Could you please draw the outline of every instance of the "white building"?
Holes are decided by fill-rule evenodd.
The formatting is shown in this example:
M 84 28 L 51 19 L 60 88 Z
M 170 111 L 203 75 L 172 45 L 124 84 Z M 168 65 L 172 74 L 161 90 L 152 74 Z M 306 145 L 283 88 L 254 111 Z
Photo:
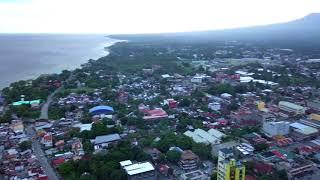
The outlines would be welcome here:
M 160 76 L 165 79 L 170 78 L 172 77 L 168 74 L 164 74 Z
M 221 138 L 224 134 L 219 131 L 213 129 L 212 131 L 211 129 L 207 132 L 201 129 L 197 129 L 193 132 L 191 131 L 187 131 L 183 134 L 191 138 L 197 143 L 203 143 L 208 145 L 210 144 L 212 145 L 221 143 Z
M 137 179 L 142 180 L 146 179 L 147 180 L 156 180 L 156 174 L 155 169 L 152 163 L 148 162 L 145 162 L 133 163 L 129 160 L 124 161 L 120 162 L 121 168 L 125 171 L 127 175 L 129 180 L 133 180 Z
M 232 95 L 228 93 L 224 93 L 220 95 L 222 97 L 220 98 L 228 99 L 232 97 Z
M 208 104 L 208 108 L 214 111 L 219 111 L 221 108 L 221 104 L 217 102 L 213 102 L 215 103 L 210 103 Z
M 279 135 L 285 135 L 289 134 L 290 127 L 290 123 L 289 122 L 281 121 L 277 122 L 273 121 L 266 121 L 262 123 L 264 124 L 263 125 L 262 130 L 266 136 L 271 137 Z
M 306 109 L 305 108 L 305 107 L 289 102 L 285 101 L 280 101 L 278 105 L 279 108 L 284 111 L 288 112 L 292 112 L 296 114 L 304 114 Z
M 211 77 L 204 74 L 196 74 L 193 78 L 192 76 L 191 82 L 194 83 L 201 83 L 206 79 Z
M 208 133 L 216 138 L 220 140 L 227 135 L 225 135 L 225 134 L 215 129 L 211 129 L 207 131 L 209 132 Z

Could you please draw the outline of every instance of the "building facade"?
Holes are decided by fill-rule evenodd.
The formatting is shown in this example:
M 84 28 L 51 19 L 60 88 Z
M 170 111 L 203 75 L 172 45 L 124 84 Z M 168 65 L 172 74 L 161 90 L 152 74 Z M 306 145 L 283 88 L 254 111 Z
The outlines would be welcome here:
M 197 169 L 199 160 L 199 157 L 196 155 L 190 150 L 185 150 L 187 151 L 183 151 L 181 156 L 179 164 L 181 168 L 185 171 L 192 171 Z
M 279 135 L 285 135 L 289 134 L 290 130 L 290 124 L 289 122 L 281 121 L 277 122 L 273 121 L 265 121 L 264 120 L 262 129 L 265 134 L 269 137 L 271 137 Z
M 234 157 L 234 155 L 231 149 L 221 149 L 219 152 L 218 160 L 217 175 L 217 180 L 245 180 L 245 167 L 240 161 L 236 161 L 233 157 Z

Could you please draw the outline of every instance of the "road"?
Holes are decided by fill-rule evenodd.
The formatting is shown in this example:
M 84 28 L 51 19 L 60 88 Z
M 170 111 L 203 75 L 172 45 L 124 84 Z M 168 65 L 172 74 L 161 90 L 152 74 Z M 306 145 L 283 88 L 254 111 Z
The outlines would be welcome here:
M 59 180 L 59 179 L 55 171 L 52 167 L 48 162 L 48 160 L 43 151 L 40 144 L 36 138 L 31 138 L 33 137 L 35 137 L 36 134 L 34 130 L 31 126 L 28 126 L 26 129 L 27 134 L 31 139 L 32 141 L 32 147 L 34 151 L 34 153 L 38 160 L 40 164 L 43 168 L 45 172 L 46 175 L 48 176 L 49 180 Z
M 39 119 L 48 119 L 48 112 L 50 104 L 53 100 L 54 95 L 63 87 L 61 87 L 57 89 L 47 97 L 47 101 L 42 105 L 41 112 Z
M 47 101 L 42 105 L 41 110 L 41 111 L 39 119 L 48 119 L 48 112 L 50 104 L 53 100 L 54 95 L 58 92 L 63 88 L 63 85 L 57 89 L 47 97 Z M 67 78 L 65 82 L 69 82 L 73 77 L 73 76 L 72 72 L 68 78 Z

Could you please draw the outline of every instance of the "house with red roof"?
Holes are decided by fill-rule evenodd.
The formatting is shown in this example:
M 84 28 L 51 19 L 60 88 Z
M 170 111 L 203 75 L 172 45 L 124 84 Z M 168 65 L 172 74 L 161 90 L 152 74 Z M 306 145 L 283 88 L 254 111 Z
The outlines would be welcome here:
M 41 143 L 46 147 L 52 147 L 53 144 L 52 139 L 52 134 L 50 133 L 45 133 L 41 140 Z
M 165 118 L 168 118 L 168 114 L 161 108 L 156 108 L 158 109 L 149 110 L 145 111 L 145 113 L 143 119 L 146 120 L 153 120 Z
M 58 157 L 60 158 L 55 159 L 52 161 L 52 165 L 55 166 L 55 167 L 60 165 L 64 163 L 65 161 L 66 160 L 62 157 Z
M 179 102 L 173 99 L 167 99 L 163 101 L 165 102 L 162 104 L 167 105 L 169 105 L 167 106 L 171 109 L 177 108 L 178 103 Z
M 48 176 L 44 175 L 38 175 L 40 176 L 36 179 L 39 180 L 49 180 Z

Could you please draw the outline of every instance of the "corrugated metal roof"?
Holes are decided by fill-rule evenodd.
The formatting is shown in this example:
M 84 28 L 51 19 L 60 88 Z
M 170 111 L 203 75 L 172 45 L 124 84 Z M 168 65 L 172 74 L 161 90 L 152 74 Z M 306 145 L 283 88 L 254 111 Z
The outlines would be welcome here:
M 80 128 L 80 132 L 85 131 L 85 130 L 90 131 L 92 127 L 92 124 L 85 124 L 80 123 L 73 125 L 73 127 L 77 127 Z
M 211 144 L 209 143 L 213 144 L 216 144 L 220 142 L 220 140 L 214 136 L 213 136 L 207 132 L 201 129 L 197 129 L 193 132 L 189 131 L 187 131 L 183 134 L 185 135 L 192 138 L 195 142 L 200 143 Z
M 298 123 L 296 122 L 289 125 L 297 130 L 295 131 L 297 131 L 303 134 L 308 135 L 315 133 L 319 132 L 318 131 L 318 130 L 312 127 L 304 125 L 305 124 Z
M 119 134 L 112 134 L 108 135 L 98 136 L 95 138 L 95 144 L 107 143 L 110 142 L 114 141 L 119 140 L 121 139 Z
M 126 161 L 121 161 L 120 163 L 121 167 L 127 166 L 133 164 L 131 161 L 132 160 L 124 160 Z
M 279 106 L 284 106 L 288 107 L 292 109 L 300 110 L 304 109 L 304 107 L 290 102 L 284 101 L 280 101 L 279 104 Z
M 213 136 L 214 136 L 219 139 L 220 139 L 225 136 L 225 134 L 215 129 L 211 129 L 207 132 L 210 134 Z
M 150 171 L 154 171 L 155 169 L 153 165 L 149 162 L 144 162 L 146 163 L 138 163 L 126 166 L 124 168 L 128 175 L 130 175 L 130 176 L 146 172 Z

